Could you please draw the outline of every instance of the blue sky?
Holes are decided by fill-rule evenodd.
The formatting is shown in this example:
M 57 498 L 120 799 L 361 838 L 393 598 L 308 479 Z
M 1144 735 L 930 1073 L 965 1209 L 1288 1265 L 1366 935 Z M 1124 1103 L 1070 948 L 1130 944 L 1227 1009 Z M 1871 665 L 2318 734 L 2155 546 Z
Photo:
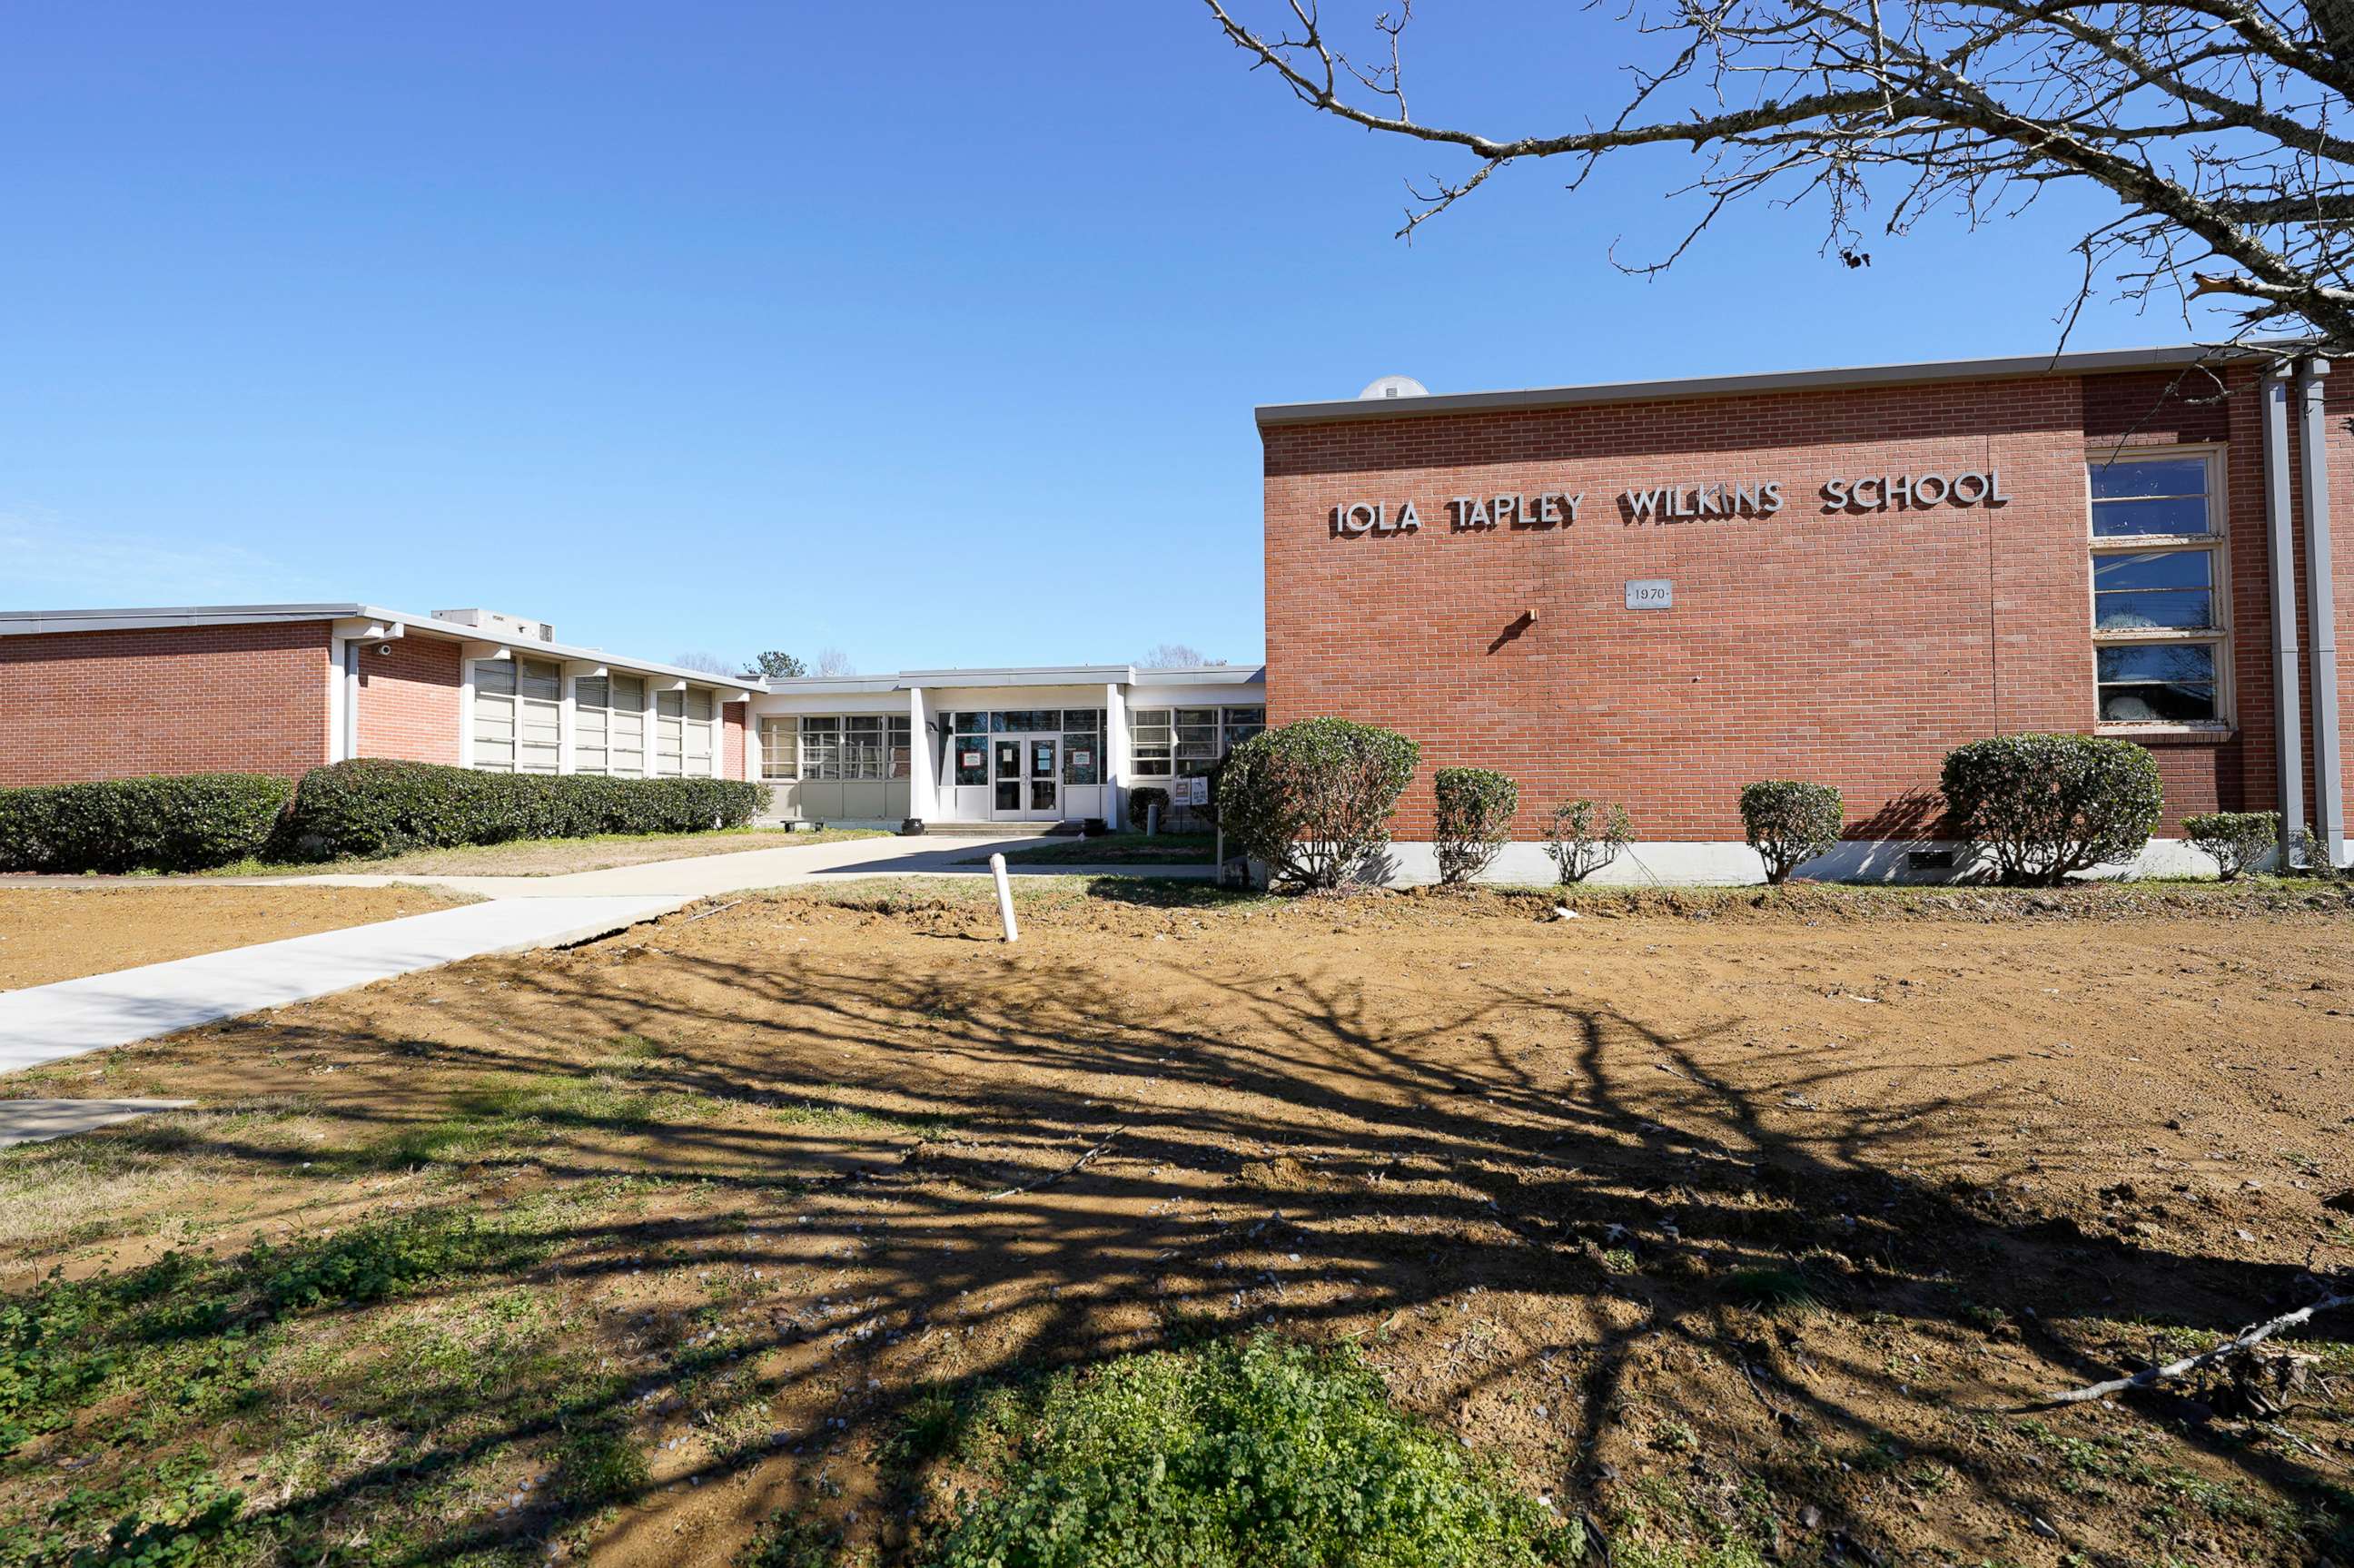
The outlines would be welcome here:
M 1125 660 L 1167 640 L 1240 661 L 1262 649 L 1257 402 L 1343 397 L 1391 371 L 1449 390 L 2048 350 L 2074 277 L 2065 246 L 2088 209 L 2062 200 L 1972 237 L 1952 222 L 1872 241 L 1865 271 L 1818 257 L 1819 217 L 1751 206 L 1659 281 L 1620 276 L 1607 258 L 1671 244 L 1681 211 L 1660 194 L 1691 171 L 1673 151 L 1618 164 L 1573 196 L 1544 165 L 1517 168 L 1406 245 L 1393 239 L 1408 178 L 1461 168 L 1449 155 L 1317 119 L 1244 66 L 1194 0 L 972 5 L 409 4 L 21 6 L 0 66 L 0 604 L 9 608 L 360 598 L 410 610 L 478 604 L 554 620 L 562 636 L 647 655 L 841 648 L 860 669 Z M 1456 4 L 1417 20 L 1418 112 L 1511 131 L 1558 128 L 1612 109 L 1622 31 L 1606 8 Z M 2076 328 L 2075 348 L 2180 340 L 2182 321 L 2100 306 Z

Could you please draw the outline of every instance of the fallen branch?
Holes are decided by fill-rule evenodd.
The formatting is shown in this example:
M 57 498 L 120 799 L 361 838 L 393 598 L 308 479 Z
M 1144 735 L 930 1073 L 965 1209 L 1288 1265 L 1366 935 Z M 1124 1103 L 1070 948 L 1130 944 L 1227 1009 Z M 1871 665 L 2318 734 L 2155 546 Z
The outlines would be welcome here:
M 688 916 L 684 923 L 692 923 L 726 911 L 741 905 L 746 900 L 737 899 L 729 902 Z
M 2031 1410 L 2098 1400 L 2115 1393 L 2140 1390 L 2208 1368 L 2253 1348 L 2279 1332 L 2301 1325 L 2320 1312 L 2354 1302 L 2354 1294 L 2333 1294 L 2302 1308 L 2243 1330 L 2240 1334 L 2197 1354 L 2124 1378 L 2111 1380 L 2051 1396 L 2020 1409 Z
M 1128 1128 L 1125 1123 L 1113 1129 L 1069 1165 L 1029 1182 L 990 1194 L 988 1200 L 993 1202 L 1037 1190 L 1066 1177 L 1084 1168 L 1105 1150 Z

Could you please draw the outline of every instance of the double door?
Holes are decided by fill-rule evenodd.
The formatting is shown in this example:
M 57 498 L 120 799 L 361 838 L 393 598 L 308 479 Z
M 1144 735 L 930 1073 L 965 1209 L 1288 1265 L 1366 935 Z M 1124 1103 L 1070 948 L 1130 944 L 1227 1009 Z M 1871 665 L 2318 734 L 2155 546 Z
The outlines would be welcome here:
M 1060 735 L 1002 735 L 991 736 L 991 819 L 1002 821 L 1061 821 L 1060 789 Z

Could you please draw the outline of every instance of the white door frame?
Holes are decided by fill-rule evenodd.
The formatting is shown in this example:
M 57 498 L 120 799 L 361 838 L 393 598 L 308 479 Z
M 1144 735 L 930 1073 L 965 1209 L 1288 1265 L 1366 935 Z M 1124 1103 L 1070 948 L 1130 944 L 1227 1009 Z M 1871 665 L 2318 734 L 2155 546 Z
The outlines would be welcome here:
M 1058 732 L 992 732 L 990 736 L 989 816 L 991 821 L 1063 821 L 1062 779 L 1062 735 Z M 1034 777 L 1029 770 L 1035 756 L 1033 747 L 1043 744 L 1052 747 L 1053 806 L 1043 809 L 1032 807 Z M 1000 772 L 1001 747 L 1013 746 L 1017 767 L 1013 779 L 1019 790 L 1020 808 L 1009 811 L 998 805 L 998 786 L 1008 781 Z

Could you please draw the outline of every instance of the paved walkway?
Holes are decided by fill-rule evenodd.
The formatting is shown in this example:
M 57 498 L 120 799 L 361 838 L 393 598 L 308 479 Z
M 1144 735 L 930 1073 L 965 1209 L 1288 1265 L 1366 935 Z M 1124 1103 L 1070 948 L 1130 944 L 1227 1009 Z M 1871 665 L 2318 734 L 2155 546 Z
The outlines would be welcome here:
M 1070 840 L 919 836 L 770 848 L 546 876 L 345 874 L 259 879 L 200 879 L 208 885 L 249 880 L 273 884 L 369 886 L 412 883 L 477 895 L 483 903 L 0 993 L 0 1074 L 300 1001 L 479 955 L 561 945 L 609 933 L 703 898 L 734 892 L 872 876 L 986 876 L 986 854 Z M 1203 866 L 1040 864 L 1008 868 L 1025 875 L 1119 874 L 1206 879 L 1213 869 Z M 107 880 L 105 885 L 160 885 L 160 882 Z
M 0 993 L 0 1074 L 303 1000 L 486 953 L 514 951 L 587 939 L 664 914 L 687 900 L 684 897 L 639 895 L 502 899 Z
M 729 854 L 682 858 L 599 870 L 544 876 L 341 874 L 270 880 L 307 885 L 382 886 L 397 884 L 425 885 L 500 900 L 597 896 L 656 896 L 689 899 L 749 890 L 875 876 L 986 876 L 988 853 L 1072 842 L 1066 838 L 947 837 L 922 835 L 758 849 Z M 1211 866 L 1032 864 L 1009 864 L 1016 875 L 1137 875 L 1189 879 L 1211 877 Z

